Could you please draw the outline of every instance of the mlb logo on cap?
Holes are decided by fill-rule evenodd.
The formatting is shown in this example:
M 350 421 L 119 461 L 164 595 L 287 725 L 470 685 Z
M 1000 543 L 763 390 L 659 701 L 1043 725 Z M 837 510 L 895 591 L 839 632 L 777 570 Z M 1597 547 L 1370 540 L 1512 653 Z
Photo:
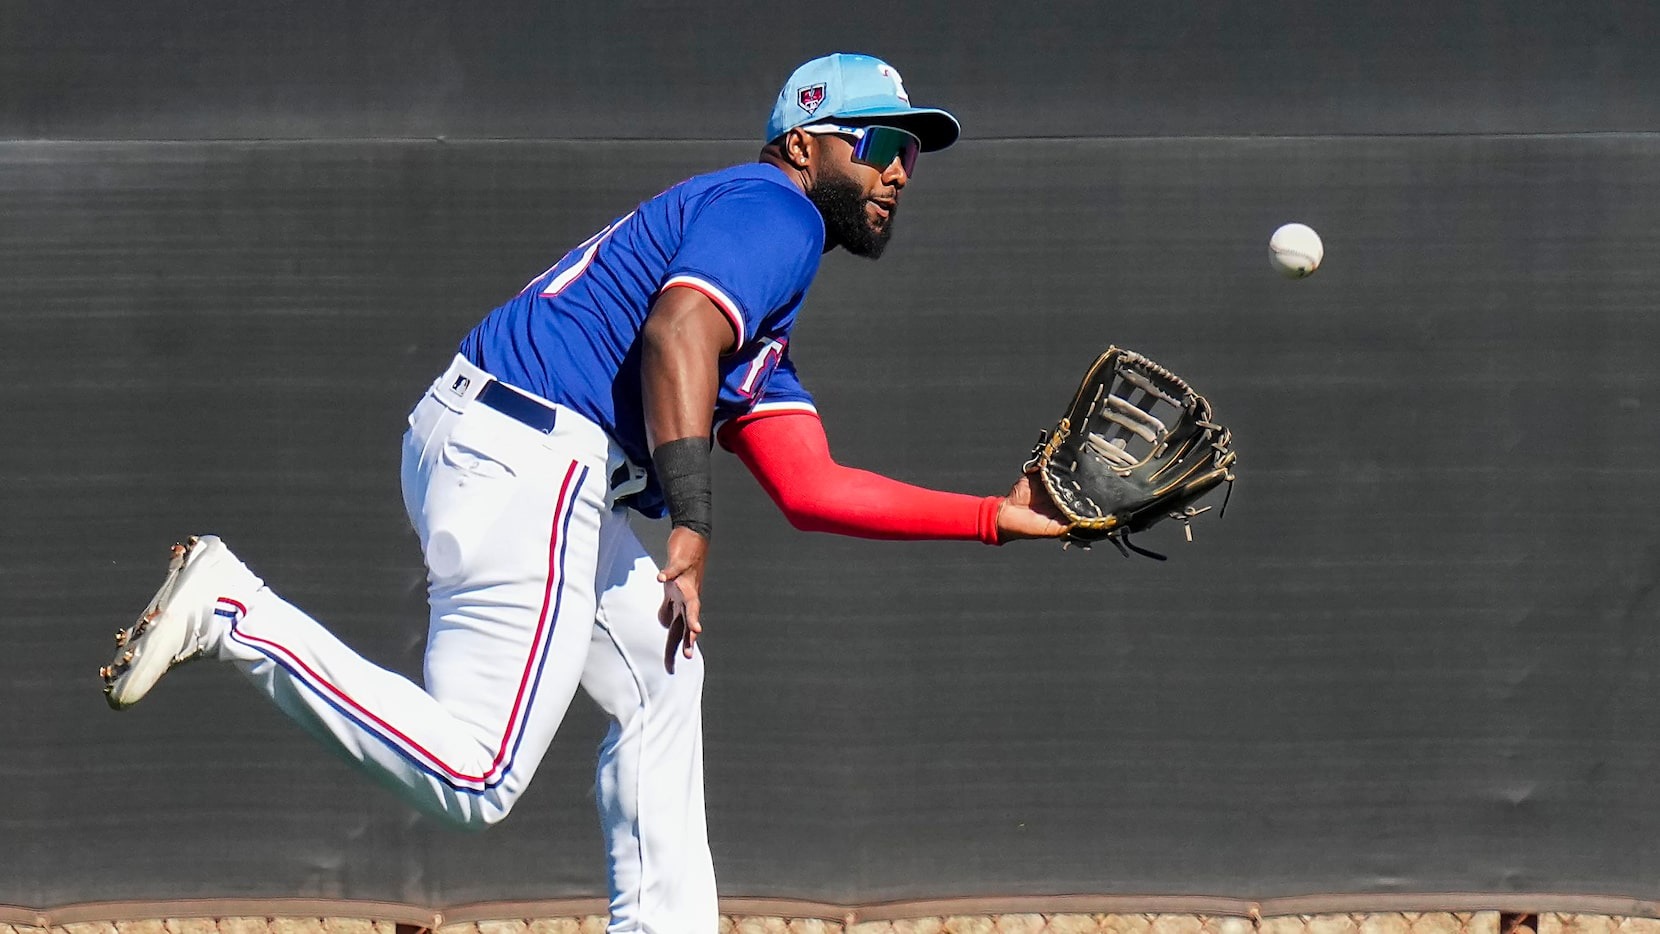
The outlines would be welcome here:
M 935 151 L 953 144 L 961 133 L 958 120 L 945 110 L 913 107 L 899 72 L 884 61 L 864 54 L 836 53 L 807 62 L 797 69 L 782 88 L 767 125 L 765 141 L 770 142 L 793 128 L 810 123 L 836 119 L 868 124 L 878 123 L 906 130 L 918 137 L 923 151 Z
M 810 115 L 816 112 L 825 98 L 825 86 L 822 82 L 802 89 L 798 92 L 798 102 L 800 107 Z

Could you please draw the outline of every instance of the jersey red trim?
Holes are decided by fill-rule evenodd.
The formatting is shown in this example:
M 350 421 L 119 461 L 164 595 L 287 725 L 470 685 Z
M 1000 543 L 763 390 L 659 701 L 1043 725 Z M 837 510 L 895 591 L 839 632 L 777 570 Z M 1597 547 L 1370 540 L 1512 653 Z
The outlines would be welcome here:
M 736 337 L 734 351 L 746 343 L 745 326 L 741 311 L 733 300 L 716 286 L 702 279 L 683 274 L 670 278 L 659 291 L 666 291 L 670 288 L 678 287 L 691 289 L 705 296 L 725 315 L 734 329 Z

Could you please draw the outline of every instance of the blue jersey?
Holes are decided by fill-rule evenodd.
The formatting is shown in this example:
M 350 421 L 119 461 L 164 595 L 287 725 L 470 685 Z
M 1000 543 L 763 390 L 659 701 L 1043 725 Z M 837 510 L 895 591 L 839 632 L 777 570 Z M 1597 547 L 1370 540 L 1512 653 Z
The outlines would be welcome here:
M 736 350 L 720 359 L 720 385 L 714 415 L 715 423 L 770 410 L 814 410 L 787 354 L 790 331 L 820 263 L 825 235 L 822 218 L 807 197 L 775 166 L 753 163 L 694 177 L 645 202 L 571 251 L 511 300 L 490 313 L 461 343 L 460 354 L 503 381 L 575 410 L 604 428 L 636 465 L 651 469 L 642 400 L 640 333 L 655 297 L 666 287 L 691 287 L 703 293 L 728 317 L 738 337 Z M 628 504 L 652 518 L 666 511 L 654 476 Z

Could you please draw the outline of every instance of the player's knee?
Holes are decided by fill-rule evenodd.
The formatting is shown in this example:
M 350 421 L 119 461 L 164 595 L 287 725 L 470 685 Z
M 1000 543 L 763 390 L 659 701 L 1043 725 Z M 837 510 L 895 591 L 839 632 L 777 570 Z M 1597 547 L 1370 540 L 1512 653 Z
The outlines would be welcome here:
M 512 802 L 481 798 L 470 800 L 456 800 L 436 814 L 448 829 L 472 833 L 481 832 L 503 821 L 510 811 Z
M 480 833 L 500 823 L 507 815 L 505 811 L 486 810 L 473 815 L 471 819 L 467 821 L 461 829 L 466 832 L 473 833 Z
M 455 816 L 451 822 L 451 828 L 467 833 L 482 833 L 504 820 L 506 816 L 506 811 L 482 810 Z

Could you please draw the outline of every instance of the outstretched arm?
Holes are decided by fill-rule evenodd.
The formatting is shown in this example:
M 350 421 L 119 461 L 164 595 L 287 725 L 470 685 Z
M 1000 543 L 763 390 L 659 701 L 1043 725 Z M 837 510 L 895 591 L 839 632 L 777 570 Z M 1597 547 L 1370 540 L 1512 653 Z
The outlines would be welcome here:
M 1040 495 L 1035 499 L 1027 478 L 1022 477 L 1008 496 L 979 497 L 933 490 L 906 484 L 872 472 L 841 466 L 832 459 L 822 424 L 815 414 L 791 412 L 724 425 L 719 437 L 747 466 L 795 528 L 866 538 L 894 540 L 952 539 L 999 543 L 1022 538 L 1053 538 L 1065 534 L 1065 528 Z

